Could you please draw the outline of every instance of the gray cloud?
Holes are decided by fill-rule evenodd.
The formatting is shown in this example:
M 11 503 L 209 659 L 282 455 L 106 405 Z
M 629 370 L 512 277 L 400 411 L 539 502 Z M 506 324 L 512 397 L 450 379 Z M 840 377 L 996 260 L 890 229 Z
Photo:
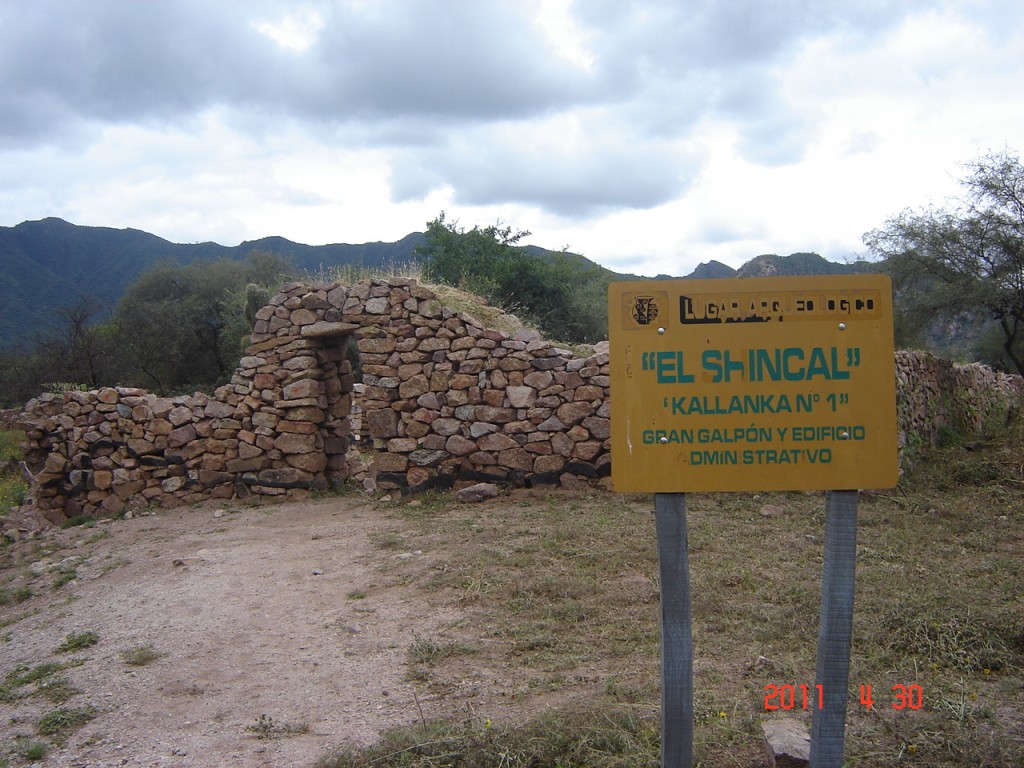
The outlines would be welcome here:
M 13 86 L 0 95 L 0 135 L 25 140 L 53 134 L 58 127 L 74 120 L 131 121 L 143 120 L 172 121 L 216 105 L 344 123 L 412 115 L 439 120 L 482 120 L 533 115 L 582 97 L 591 89 L 586 77 L 553 55 L 514 4 L 490 4 L 467 1 L 438 3 L 391 0 L 356 7 L 321 4 L 325 22 L 314 44 L 303 52 L 281 49 L 255 29 L 255 22 L 281 16 L 290 6 L 285 3 L 245 3 L 151 0 L 147 2 L 42 0 L 0 10 L 0 80 Z
M 651 208 L 683 195 L 703 166 L 690 138 L 693 127 L 710 120 L 729 124 L 743 159 L 762 166 L 797 162 L 820 128 L 817 116 L 788 102 L 780 72 L 807 43 L 828 34 L 854 47 L 879 39 L 924 7 L 976 18 L 995 37 L 1021 25 L 1024 6 L 1017 0 L 993 0 L 984 7 L 927 0 L 859 0 L 855 2 L 714 0 L 623 2 L 619 0 L 580 0 L 571 6 L 593 65 L 586 70 L 559 56 L 527 14 L 532 6 L 513 0 L 381 0 L 353 3 L 319 0 L 305 4 L 275 0 L 34 0 L 0 5 L 0 148 L 89 147 L 108 126 L 170 127 L 187 133 L 210 110 L 255 143 L 284 128 L 301 139 L 341 150 L 374 147 L 389 153 L 393 198 L 406 201 L 450 185 L 455 201 L 471 206 L 522 202 L 568 218 L 586 218 L 619 208 Z M 323 24 L 308 47 L 294 50 L 276 45 L 257 26 L 308 7 L 318 11 Z M 583 124 L 579 132 L 558 135 L 559 119 L 573 117 Z M 181 174 L 195 171 L 183 158 Z
M 425 151 L 405 151 L 394 163 L 392 185 L 398 199 L 417 199 L 432 190 L 450 184 L 456 203 L 468 205 L 490 205 L 511 202 L 536 205 L 565 217 L 588 217 L 617 208 L 653 208 L 683 193 L 697 177 L 702 161 L 698 154 L 681 149 L 668 140 L 657 141 L 629 135 L 628 127 L 587 130 L 560 143 L 557 126 L 549 126 L 544 131 L 522 124 L 498 135 L 483 130 L 455 137 L 446 146 Z

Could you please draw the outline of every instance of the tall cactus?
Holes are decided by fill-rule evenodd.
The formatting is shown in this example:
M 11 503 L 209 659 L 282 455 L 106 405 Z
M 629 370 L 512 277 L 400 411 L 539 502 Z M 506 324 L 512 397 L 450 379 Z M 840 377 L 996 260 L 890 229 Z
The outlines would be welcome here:
M 256 313 L 270 301 L 270 289 L 250 282 L 246 287 L 245 292 L 245 301 L 244 314 L 246 322 L 250 332 L 253 330 L 256 320 Z

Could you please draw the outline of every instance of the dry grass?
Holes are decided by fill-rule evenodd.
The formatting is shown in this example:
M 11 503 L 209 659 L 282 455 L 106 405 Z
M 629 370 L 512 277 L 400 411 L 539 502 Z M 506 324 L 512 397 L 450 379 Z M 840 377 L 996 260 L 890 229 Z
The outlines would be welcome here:
M 1024 682 L 1024 572 L 1020 560 L 1024 536 L 1024 488 L 1017 442 L 995 443 L 978 452 L 955 447 L 923 457 L 918 473 L 889 494 L 863 494 L 859 507 L 858 564 L 846 753 L 850 766 L 1024 766 L 1024 705 L 1019 694 Z M 651 497 L 598 494 L 582 498 L 553 494 L 511 500 L 500 508 L 451 506 L 440 496 L 400 510 L 405 546 L 432 552 L 440 559 L 419 580 L 430 594 L 460 603 L 472 618 L 447 632 L 444 644 L 471 643 L 473 655 L 436 654 L 428 676 L 416 678 L 428 693 L 442 693 L 478 668 L 505 670 L 509 679 L 523 680 L 520 696 L 556 692 L 562 701 L 586 701 L 587 715 L 566 704 L 544 721 L 546 732 L 565 735 L 600 712 L 657 713 L 660 676 L 658 576 Z M 696 753 L 704 767 L 759 765 L 761 722 L 775 714 L 765 711 L 765 685 L 814 685 L 825 498 L 821 493 L 691 495 L 687 498 L 695 657 Z M 498 765 L 495 751 L 467 756 L 480 725 L 457 718 L 443 725 L 461 736 L 391 735 L 376 750 L 348 754 L 332 766 Z M 476 742 L 517 756 L 529 753 L 522 739 L 537 738 L 534 725 L 509 727 Z M 506 761 L 508 765 L 649 765 L 651 752 L 603 761 Z M 898 709 L 896 685 L 921 687 L 923 707 Z M 436 741 L 460 758 L 446 762 L 415 739 Z M 874 708 L 859 704 L 861 686 L 871 686 Z M 782 516 L 762 516 L 759 511 L 769 504 L 784 508 Z M 811 713 L 798 706 L 788 714 L 810 722 Z

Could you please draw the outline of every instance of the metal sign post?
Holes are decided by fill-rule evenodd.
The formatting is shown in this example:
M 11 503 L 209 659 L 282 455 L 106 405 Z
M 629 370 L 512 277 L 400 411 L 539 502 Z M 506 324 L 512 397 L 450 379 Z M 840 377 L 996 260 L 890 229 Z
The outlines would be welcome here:
M 661 756 L 663 768 L 690 768 L 693 763 L 693 732 L 692 625 L 685 493 L 664 493 L 655 495 L 655 508 L 659 561 L 661 608 L 662 690 Z
M 810 752 L 810 768 L 841 768 L 843 760 L 855 582 L 857 509 L 858 497 L 856 491 L 834 491 L 827 494 L 824 542 L 824 559 L 815 681 L 822 693 L 822 707 L 813 711 Z

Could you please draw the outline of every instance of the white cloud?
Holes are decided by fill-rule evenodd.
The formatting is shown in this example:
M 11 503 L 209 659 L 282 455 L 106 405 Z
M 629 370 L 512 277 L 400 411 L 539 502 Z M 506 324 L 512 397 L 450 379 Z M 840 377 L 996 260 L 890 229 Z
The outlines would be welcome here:
M 254 28 L 268 37 L 281 47 L 299 52 L 303 52 L 309 49 L 316 41 L 319 33 L 324 26 L 324 19 L 320 12 L 314 7 L 305 7 L 290 11 L 274 21 L 260 21 L 253 24 Z

